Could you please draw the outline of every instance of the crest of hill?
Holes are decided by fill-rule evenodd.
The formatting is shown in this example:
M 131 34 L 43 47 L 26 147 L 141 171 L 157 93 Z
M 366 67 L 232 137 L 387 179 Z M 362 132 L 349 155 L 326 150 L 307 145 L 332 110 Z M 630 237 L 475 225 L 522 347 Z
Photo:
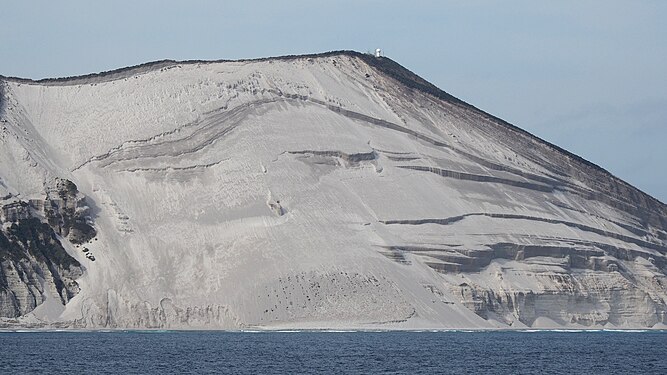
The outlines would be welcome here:
M 0 76 L 0 80 L 29 84 L 52 85 L 65 86 L 113 81 L 171 66 L 187 64 L 212 64 L 230 62 L 286 61 L 339 56 L 347 56 L 359 58 L 368 65 L 385 75 L 399 82 L 406 87 L 432 96 L 451 104 L 471 110 L 479 114 L 485 119 L 529 138 L 577 162 L 590 173 L 601 173 L 619 182 L 628 192 L 638 192 L 645 197 L 649 206 L 654 206 L 663 214 L 667 213 L 667 207 L 661 201 L 629 184 L 605 169 L 573 153 L 547 141 L 508 122 L 484 111 L 442 90 L 388 57 L 377 57 L 371 54 L 348 50 L 339 50 L 312 54 L 288 55 L 250 59 L 186 60 L 181 61 L 168 59 L 144 63 L 137 65 L 102 72 L 83 75 L 57 78 L 47 78 L 35 80 L 25 78 Z M 2 95 L 0 95 L 0 113 L 2 113 Z M 0 85 L 0 94 L 2 89 Z

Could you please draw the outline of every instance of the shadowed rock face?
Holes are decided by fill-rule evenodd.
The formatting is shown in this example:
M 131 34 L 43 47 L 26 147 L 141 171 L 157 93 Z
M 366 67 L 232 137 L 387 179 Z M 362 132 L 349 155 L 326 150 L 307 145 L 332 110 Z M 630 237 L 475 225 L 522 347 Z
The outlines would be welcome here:
M 55 298 L 59 304 L 64 305 L 79 292 L 79 286 L 75 280 L 83 274 L 83 267 L 63 247 L 57 235 L 76 244 L 87 242 L 94 238 L 96 232 L 91 224 L 85 199 L 70 180 L 56 179 L 46 188 L 46 199 L 33 199 L 29 203 L 18 199 L 11 194 L 6 195 L 3 200 L 11 202 L 2 205 L 0 237 L 0 317 L 13 318 L 25 315 L 50 298 Z
M 83 327 L 162 327 L 187 328 L 294 327 L 468 328 L 574 326 L 579 327 L 659 327 L 667 322 L 667 206 L 589 162 L 451 96 L 391 60 L 350 52 L 333 53 L 235 62 L 159 62 L 88 76 L 37 82 L 5 78 L 1 94 L 0 196 L 9 203 L 3 209 L 5 241 L 18 257 L 2 270 L 23 270 L 50 246 L 56 250 L 42 262 L 51 273 L 76 278 L 82 267 L 70 262 L 47 237 L 47 229 L 30 215 L 35 212 L 68 242 L 85 245 L 84 254 L 95 253 L 78 296 L 56 320 L 60 325 Z M 24 270 L 25 297 L 0 300 L 5 316 L 23 315 L 41 302 L 36 284 Z M 64 280 L 53 288 L 64 304 L 76 290 Z M 18 236 L 29 222 L 33 237 Z M 24 200 L 41 194 L 46 185 L 46 198 Z
M 53 229 L 36 218 L 20 219 L 11 224 L 0 232 L 0 317 L 15 318 L 30 312 L 49 298 L 55 298 L 63 305 L 79 292 L 79 288 L 75 280 L 82 275 L 82 266 L 66 252 L 56 237 Z
M 55 178 L 47 188 L 46 197 L 43 207 L 45 217 L 50 226 L 59 234 L 68 238 L 73 244 L 81 244 L 89 241 L 96 236 L 96 232 L 92 225 L 92 221 L 89 215 L 89 208 L 86 203 L 85 197 L 77 191 L 77 186 L 72 182 L 65 179 Z

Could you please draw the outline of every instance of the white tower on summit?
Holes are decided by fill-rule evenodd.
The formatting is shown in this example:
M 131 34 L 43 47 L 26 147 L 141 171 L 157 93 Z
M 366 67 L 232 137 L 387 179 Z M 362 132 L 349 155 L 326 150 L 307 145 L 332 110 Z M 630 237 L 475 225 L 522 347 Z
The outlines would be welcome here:
M 379 48 L 375 50 L 375 57 L 381 57 L 381 48 L 380 50 Z

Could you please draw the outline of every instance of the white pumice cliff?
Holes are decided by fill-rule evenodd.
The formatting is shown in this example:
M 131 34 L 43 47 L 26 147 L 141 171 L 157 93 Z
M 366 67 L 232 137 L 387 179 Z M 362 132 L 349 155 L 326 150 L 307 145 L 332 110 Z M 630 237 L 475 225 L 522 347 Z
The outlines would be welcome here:
M 189 62 L 164 61 L 88 76 L 38 81 L 0 77 L 0 98 L 0 327 L 139 328 L 208 329 L 345 328 L 360 329 L 552 328 L 557 327 L 658 328 L 667 324 L 667 206 L 588 162 L 450 96 L 389 59 L 347 52 L 243 61 Z

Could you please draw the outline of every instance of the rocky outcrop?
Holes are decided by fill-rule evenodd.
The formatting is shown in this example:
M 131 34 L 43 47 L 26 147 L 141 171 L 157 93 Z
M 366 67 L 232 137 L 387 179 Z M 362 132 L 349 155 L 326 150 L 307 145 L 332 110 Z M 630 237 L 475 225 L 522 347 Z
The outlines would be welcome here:
M 16 201 L 2 205 L 0 215 L 0 219 L 4 222 L 18 222 L 16 221 L 27 219 L 31 217 L 29 204 L 25 202 L 21 201 Z
M 72 243 L 79 244 L 87 242 L 96 236 L 96 232 L 92 224 L 92 220 L 89 215 L 89 208 L 83 195 L 78 192 L 77 187 L 73 182 L 65 179 L 55 178 L 46 189 L 46 198 L 43 206 L 44 214 L 49 225 L 59 234 L 69 239 Z
M 509 325 L 520 325 L 539 327 L 544 324 L 539 318 L 547 318 L 552 323 L 560 326 L 574 324 L 586 327 L 611 325 L 617 327 L 648 327 L 667 322 L 667 309 L 665 289 L 667 278 L 658 272 L 650 273 L 650 266 L 637 262 L 633 264 L 623 264 L 624 268 L 636 268 L 634 274 L 616 271 L 616 267 L 610 267 L 611 270 L 598 271 L 575 269 L 557 266 L 555 262 L 550 264 L 542 260 L 542 264 L 535 263 L 526 265 L 515 262 L 503 262 L 493 264 L 479 276 L 467 275 L 460 284 L 450 286 L 452 291 L 466 307 L 485 319 L 493 319 Z M 518 277 L 529 278 L 534 282 L 529 285 L 517 286 L 517 282 L 511 282 Z M 637 268 L 646 268 L 638 273 Z
M 83 266 L 65 251 L 57 235 L 76 244 L 88 242 L 96 235 L 84 196 L 78 192 L 76 185 L 66 179 L 54 179 L 46 189 L 46 199 L 32 199 L 27 202 L 10 196 L 0 208 L 0 296 L 0 317 L 13 318 L 25 315 L 50 298 L 54 298 L 60 303 L 64 305 L 79 292 L 79 286 L 75 280 L 83 274 Z
M 11 318 L 23 315 L 33 310 L 49 298 L 56 298 L 64 305 L 80 291 L 75 279 L 82 275 L 83 270 L 79 262 L 69 255 L 58 240 L 52 228 L 34 217 L 13 222 L 0 231 L 0 317 L 6 317 Z

